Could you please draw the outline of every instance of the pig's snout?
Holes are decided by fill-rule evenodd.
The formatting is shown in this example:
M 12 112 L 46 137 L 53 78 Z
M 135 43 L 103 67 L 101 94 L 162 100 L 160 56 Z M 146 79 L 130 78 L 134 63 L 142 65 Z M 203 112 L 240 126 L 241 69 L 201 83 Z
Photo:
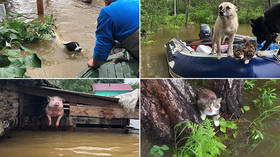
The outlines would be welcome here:
M 60 103 L 59 102 L 55 102 L 55 106 L 58 106 L 56 107 L 60 106 Z

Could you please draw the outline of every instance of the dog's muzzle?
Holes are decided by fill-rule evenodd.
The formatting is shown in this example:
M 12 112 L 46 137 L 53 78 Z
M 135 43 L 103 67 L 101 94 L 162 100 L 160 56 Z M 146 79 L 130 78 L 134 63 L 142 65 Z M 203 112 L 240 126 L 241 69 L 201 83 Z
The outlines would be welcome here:
M 223 11 L 219 11 L 219 15 L 221 16 L 225 16 L 224 12 Z

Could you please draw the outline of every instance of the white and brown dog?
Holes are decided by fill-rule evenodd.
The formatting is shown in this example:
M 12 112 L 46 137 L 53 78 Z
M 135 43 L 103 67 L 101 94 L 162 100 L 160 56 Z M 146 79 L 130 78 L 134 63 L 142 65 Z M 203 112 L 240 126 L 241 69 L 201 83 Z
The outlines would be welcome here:
M 237 12 L 238 10 L 236 6 L 229 2 L 224 2 L 220 4 L 219 7 L 218 11 L 219 11 L 214 28 L 213 32 L 212 43 L 212 52 L 210 53 L 211 55 L 215 53 L 215 44 L 217 47 L 217 59 L 221 59 L 221 49 L 220 47 L 223 42 L 224 42 L 226 37 L 228 37 L 229 40 L 228 41 L 229 45 L 227 51 L 227 55 L 231 57 L 233 56 L 233 46 L 234 36 L 237 31 L 238 27 L 238 17 Z

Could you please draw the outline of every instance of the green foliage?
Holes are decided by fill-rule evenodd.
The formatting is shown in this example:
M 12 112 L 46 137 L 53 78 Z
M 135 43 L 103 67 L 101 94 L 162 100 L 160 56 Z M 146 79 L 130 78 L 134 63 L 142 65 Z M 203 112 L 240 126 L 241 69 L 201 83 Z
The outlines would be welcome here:
M 151 149 L 149 153 L 149 156 L 152 157 L 163 157 L 164 155 L 164 151 L 169 150 L 169 147 L 167 145 L 157 146 L 159 145 L 154 145 Z
M 139 86 L 139 82 L 135 83 L 131 84 L 131 85 L 133 89 L 133 90 L 138 89 L 139 89 L 140 85 Z
M 52 27 L 54 24 L 55 19 L 51 16 L 45 16 L 44 21 L 36 20 L 32 23 L 25 23 L 24 21 L 25 19 L 19 14 L 8 14 L 0 23 L 0 59 L 2 63 L 0 65 L 0 77 L 23 77 L 26 71 L 26 66 L 40 68 L 41 66 L 41 57 L 31 51 L 23 46 L 25 44 L 34 42 L 35 40 L 44 39 L 49 39 L 49 35 L 52 35 L 53 32 Z
M 177 0 L 177 7 L 176 11 L 178 16 L 174 16 L 174 0 L 141 0 L 141 28 L 147 31 L 154 31 L 159 29 L 164 26 L 168 26 L 172 28 L 176 28 L 184 26 L 185 22 L 185 18 L 187 7 L 187 0 Z M 206 0 L 201 0 L 197 1 L 189 1 L 191 2 L 189 10 L 189 15 L 188 24 L 200 24 L 204 23 L 209 24 L 214 24 L 216 20 L 218 13 L 218 5 L 225 1 L 221 0 L 216 0 L 212 1 Z M 268 9 L 268 5 L 267 0 L 244 0 L 240 1 L 230 1 L 238 7 L 238 18 L 240 24 L 248 24 L 251 19 L 256 18 L 260 16 L 263 16 L 264 12 Z M 277 2 L 276 0 L 272 0 L 273 4 Z
M 215 131 L 210 120 L 207 119 L 204 121 L 199 125 L 191 122 L 188 122 L 184 121 L 179 123 L 174 127 L 175 137 L 175 153 L 177 153 L 172 156 L 181 157 L 215 157 L 221 154 L 221 151 L 226 149 L 226 147 L 220 140 L 216 135 Z M 186 129 L 191 129 L 192 133 L 192 135 L 188 137 L 184 137 L 184 131 L 185 133 Z
M 250 106 L 245 105 L 245 107 L 244 105 L 241 109 L 241 112 L 244 113 L 250 110 Z
M 245 81 L 244 90 L 249 90 L 254 88 L 256 80 L 250 79 L 246 79 Z
M 226 129 L 229 128 L 235 130 L 238 128 L 236 124 L 234 122 L 228 121 L 226 121 L 223 117 L 219 119 L 220 125 L 220 130 L 222 133 L 226 133 Z
M 262 87 L 264 88 L 258 88 L 258 89 L 261 93 L 261 95 L 257 97 L 259 98 L 253 100 L 253 103 L 259 108 L 266 109 L 264 108 L 270 107 L 274 105 L 274 102 L 277 98 L 276 89 L 272 88 L 266 88 Z

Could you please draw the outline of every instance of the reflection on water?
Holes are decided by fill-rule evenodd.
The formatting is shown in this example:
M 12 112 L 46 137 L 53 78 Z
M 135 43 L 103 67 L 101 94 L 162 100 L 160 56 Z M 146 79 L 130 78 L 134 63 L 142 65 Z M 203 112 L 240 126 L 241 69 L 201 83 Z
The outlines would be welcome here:
M 61 42 L 47 41 L 42 41 L 39 43 L 30 45 L 27 47 L 37 52 L 47 61 L 42 63 L 42 68 L 28 68 L 26 75 L 33 77 L 47 78 L 54 77 L 56 78 L 61 77 L 74 77 L 86 67 L 87 61 L 91 58 L 95 42 L 95 31 L 97 24 L 97 18 L 100 11 L 104 4 L 103 0 L 93 0 L 93 4 L 87 4 L 83 3 L 79 0 L 44 0 L 45 12 L 47 14 L 54 14 L 58 28 L 56 31 L 59 33 L 60 38 L 64 41 L 75 41 L 79 42 L 81 47 L 85 50 L 82 54 L 76 55 L 72 58 L 72 54 L 65 50 Z M 7 7 L 7 10 L 11 12 L 20 13 L 30 21 L 38 18 L 37 13 L 36 0 L 9 0 L 11 1 L 4 0 L 0 1 L 0 3 L 4 1 Z
M 37 132 L 27 131 L 14 131 L 11 136 L 13 138 L 5 139 L 0 141 L 0 154 L 3 155 L 13 157 L 59 157 L 63 156 L 68 157 L 101 157 L 105 156 L 124 157 L 139 157 L 139 136 L 137 135 L 120 134 L 100 133 L 74 132 L 43 132 L 35 131 Z
M 166 60 L 166 51 L 164 47 L 164 46 L 170 39 L 174 38 L 178 38 L 182 40 L 190 40 L 199 39 L 198 35 L 200 30 L 200 26 L 198 25 L 192 25 L 187 30 L 184 28 L 175 29 L 165 28 L 148 37 L 149 39 L 147 40 L 151 40 L 155 41 L 151 44 L 141 44 L 141 72 L 142 77 L 148 78 L 161 77 L 165 78 L 170 77 L 168 71 L 168 66 Z M 251 26 L 246 24 L 241 24 L 238 29 L 238 34 L 252 36 L 251 30 Z

